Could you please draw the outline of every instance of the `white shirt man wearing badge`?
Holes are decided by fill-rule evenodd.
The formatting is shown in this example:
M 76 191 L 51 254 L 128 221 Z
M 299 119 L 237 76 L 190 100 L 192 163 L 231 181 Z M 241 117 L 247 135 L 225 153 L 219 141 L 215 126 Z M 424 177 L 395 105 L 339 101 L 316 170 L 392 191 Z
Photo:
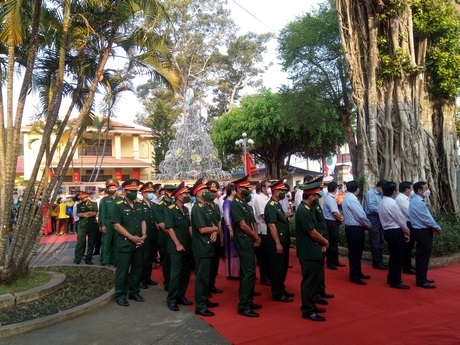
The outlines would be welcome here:
M 268 181 L 264 180 L 256 185 L 256 190 L 257 196 L 253 199 L 254 201 L 253 206 L 255 219 L 257 224 L 259 237 L 261 238 L 261 246 L 256 249 L 256 255 L 259 267 L 260 279 L 260 284 L 270 286 L 268 271 L 267 254 L 267 241 L 268 231 L 267 226 L 264 215 L 264 211 L 266 205 L 270 199 L 271 191 L 268 185 Z

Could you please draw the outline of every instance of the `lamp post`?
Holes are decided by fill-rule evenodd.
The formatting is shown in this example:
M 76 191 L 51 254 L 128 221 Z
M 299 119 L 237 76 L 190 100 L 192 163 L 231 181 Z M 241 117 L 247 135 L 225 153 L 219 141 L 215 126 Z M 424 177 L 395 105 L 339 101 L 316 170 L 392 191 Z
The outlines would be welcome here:
M 244 164 L 244 169 L 245 175 L 248 175 L 247 156 L 248 146 L 250 146 L 254 144 L 254 142 L 252 139 L 248 139 L 247 137 L 247 133 L 243 132 L 245 133 L 242 133 L 242 138 L 236 141 L 235 143 L 237 146 L 241 146 L 243 150 Z

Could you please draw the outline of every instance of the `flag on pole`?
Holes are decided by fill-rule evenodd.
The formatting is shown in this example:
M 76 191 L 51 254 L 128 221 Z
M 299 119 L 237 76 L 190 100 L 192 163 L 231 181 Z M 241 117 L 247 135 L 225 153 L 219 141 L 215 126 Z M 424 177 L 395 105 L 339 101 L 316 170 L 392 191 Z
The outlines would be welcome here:
M 246 154 L 246 169 L 247 173 L 249 176 L 250 177 L 253 175 L 258 174 L 258 169 L 255 164 L 254 160 L 253 155 L 249 154 Z

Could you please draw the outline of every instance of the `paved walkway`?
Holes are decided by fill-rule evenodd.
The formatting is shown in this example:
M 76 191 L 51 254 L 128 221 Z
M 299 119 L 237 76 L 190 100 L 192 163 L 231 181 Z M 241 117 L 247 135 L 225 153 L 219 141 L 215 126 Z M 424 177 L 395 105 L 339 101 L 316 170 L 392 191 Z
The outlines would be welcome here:
M 140 292 L 146 300 L 143 304 L 130 300 L 130 307 L 120 307 L 113 301 L 97 310 L 71 320 L 62 322 L 51 322 L 50 326 L 45 328 L 11 337 L 0 339 L 0 345 L 48 345 L 52 344 L 119 345 L 146 345 L 157 344 L 161 345 L 180 344 L 194 345 L 213 344 L 217 345 L 230 343 L 212 328 L 186 307 L 181 307 L 180 312 L 171 312 L 166 305 L 166 293 L 161 286 L 154 286 Z M 76 242 L 70 241 L 69 242 L 40 244 L 31 265 L 35 266 L 64 265 L 73 264 L 73 254 Z M 93 257 L 93 262 L 97 264 L 99 257 Z M 157 277 L 161 271 L 155 270 L 154 273 Z

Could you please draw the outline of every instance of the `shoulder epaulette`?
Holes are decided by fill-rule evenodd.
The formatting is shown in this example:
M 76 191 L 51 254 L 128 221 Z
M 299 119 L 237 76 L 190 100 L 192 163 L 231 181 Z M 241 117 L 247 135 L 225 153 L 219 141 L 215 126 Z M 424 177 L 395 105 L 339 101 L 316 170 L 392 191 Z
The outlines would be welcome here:
M 203 208 L 204 206 L 202 203 L 198 203 L 198 207 Z
M 272 206 L 273 206 L 277 203 L 275 201 L 271 201 L 270 204 Z
M 117 206 L 118 205 L 123 203 L 125 201 L 123 199 L 121 200 L 116 201 Z
M 174 209 L 176 205 L 174 204 L 172 204 L 168 206 L 168 209 Z
M 165 204 L 164 200 L 160 200 L 162 201 L 158 202 L 158 205 L 162 205 Z

